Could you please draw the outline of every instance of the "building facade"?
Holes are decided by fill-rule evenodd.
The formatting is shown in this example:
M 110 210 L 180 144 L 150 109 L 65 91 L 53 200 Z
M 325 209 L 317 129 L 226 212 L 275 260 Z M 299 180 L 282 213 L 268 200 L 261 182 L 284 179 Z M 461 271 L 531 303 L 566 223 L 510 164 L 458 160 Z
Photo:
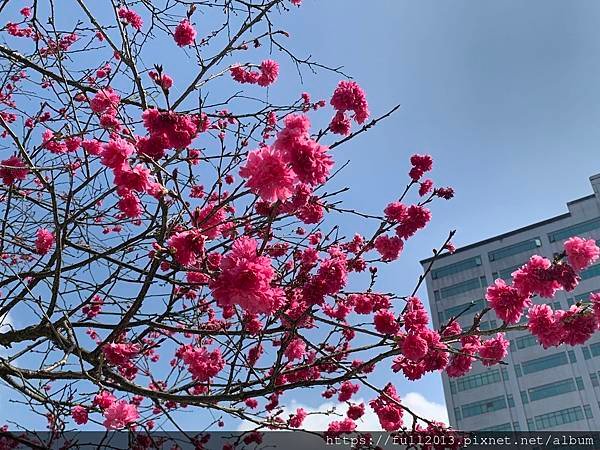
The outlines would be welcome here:
M 583 346 L 572 347 L 564 346 L 544 350 L 527 331 L 509 333 L 510 351 L 506 359 L 507 365 L 497 365 L 487 368 L 478 362 L 474 362 L 472 371 L 463 377 L 451 378 L 443 374 L 443 386 L 451 426 L 461 430 L 511 431 L 600 430 L 600 334 L 596 335 Z M 470 245 L 457 249 L 455 253 L 442 255 L 435 260 L 426 278 L 429 301 L 434 326 L 438 329 L 450 319 L 464 312 L 458 320 L 463 329 L 473 323 L 474 315 L 486 306 L 485 288 L 497 278 L 502 278 L 509 282 L 513 272 L 528 260 L 531 255 L 538 254 L 551 259 L 555 254 L 562 251 L 564 241 L 573 235 L 600 240 L 600 174 L 590 177 L 593 194 L 567 203 L 568 213 Z M 600 291 L 600 262 L 581 272 L 582 280 L 574 292 L 559 291 L 549 304 L 554 308 L 567 309 L 579 300 L 588 298 L 591 292 Z M 487 329 L 499 327 L 502 323 L 491 310 L 482 318 L 481 329 Z M 432 258 L 420 262 L 426 270 Z M 534 298 L 536 304 L 549 299 Z

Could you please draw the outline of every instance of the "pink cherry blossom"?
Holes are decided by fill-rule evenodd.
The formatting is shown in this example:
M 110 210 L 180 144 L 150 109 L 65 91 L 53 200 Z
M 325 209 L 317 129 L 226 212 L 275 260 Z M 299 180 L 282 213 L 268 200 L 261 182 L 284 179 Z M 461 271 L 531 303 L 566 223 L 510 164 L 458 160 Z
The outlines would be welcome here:
M 533 294 L 548 298 L 552 297 L 561 286 L 559 282 L 548 275 L 552 264 L 549 260 L 540 256 L 534 255 L 530 259 L 526 264 L 516 271 L 512 273 L 513 281 L 513 286 L 518 290 L 520 294 L 527 297 Z
M 15 184 L 16 181 L 22 181 L 26 179 L 29 171 L 24 161 L 20 158 L 16 156 L 11 156 L 10 158 L 0 161 L 0 177 L 5 185 L 10 185 Z
M 409 176 L 415 181 L 419 180 L 424 174 L 432 169 L 433 161 L 432 157 L 429 155 L 423 155 L 415 154 L 411 156 L 410 161 L 413 166 L 410 171 Z
M 399 237 L 395 236 L 390 237 L 386 235 L 381 236 L 377 237 L 374 243 L 376 249 L 380 254 L 383 261 L 387 262 L 395 260 L 398 258 L 403 248 L 403 242 Z
M 54 234 L 45 228 L 37 229 L 36 235 L 36 239 L 35 243 L 36 253 L 40 255 L 44 255 L 48 253 L 53 246 L 55 241 Z
M 409 333 L 403 338 L 402 343 L 402 353 L 409 359 L 414 361 L 418 361 L 426 355 L 428 351 L 428 346 L 427 341 L 417 334 Z
M 381 395 L 377 398 L 369 402 L 369 404 L 378 417 L 381 427 L 386 431 L 392 432 L 401 428 L 403 424 L 403 419 L 404 411 L 400 405 L 400 399 L 397 394 L 396 390 L 392 384 L 388 384 L 383 390 L 385 395 Z
M 395 335 L 399 330 L 400 326 L 396 319 L 396 317 L 392 311 L 388 310 L 382 310 L 377 312 L 374 316 L 374 324 L 377 331 L 383 334 L 391 335 Z
M 246 311 L 250 313 L 272 314 L 280 307 L 283 300 L 281 289 L 271 286 L 275 273 L 270 258 L 257 255 L 258 243 L 253 239 L 245 237 L 235 241 L 230 252 L 221 260 L 219 276 L 209 284 L 213 296 L 221 307 L 239 305 Z
M 178 349 L 177 354 L 185 364 L 195 381 L 206 382 L 214 377 L 224 368 L 225 364 L 219 349 L 211 351 L 204 347 L 195 347 L 187 345 Z
M 499 318 L 509 324 L 513 324 L 518 322 L 522 316 L 523 310 L 531 304 L 529 297 L 522 295 L 516 288 L 506 285 L 503 279 L 497 279 L 492 286 L 488 287 L 486 293 L 486 299 Z
M 291 197 L 293 192 L 293 187 L 296 180 L 295 174 L 284 161 L 281 154 L 268 147 L 264 147 L 250 153 L 245 166 L 240 170 L 240 176 L 247 179 L 246 184 L 251 191 L 260 197 L 264 201 L 272 202 L 278 200 L 284 201 Z
M 125 23 L 130 25 L 137 30 L 141 30 L 143 23 L 143 21 L 139 15 L 135 11 L 128 9 L 124 7 L 120 7 L 118 11 L 118 15 L 123 21 Z
M 175 29 L 174 35 L 174 39 L 176 43 L 179 47 L 184 47 L 190 45 L 194 42 L 197 32 L 188 19 L 184 19 L 179 23 Z
M 352 396 L 358 392 L 361 387 L 357 384 L 353 383 L 349 381 L 344 381 L 341 385 L 338 394 L 338 401 L 342 402 L 350 400 Z
M 257 82 L 259 85 L 264 87 L 270 85 L 276 81 L 279 73 L 279 65 L 276 61 L 272 60 L 264 60 L 260 66 L 260 70 L 261 74 Z
M 344 433 L 349 433 L 355 430 L 357 426 L 353 420 L 349 418 L 346 418 L 340 421 L 333 421 L 329 424 L 328 429 L 326 433 L 329 436 L 337 436 Z
M 418 205 L 411 205 L 406 210 L 406 215 L 395 229 L 397 235 L 403 239 L 407 239 L 412 236 L 420 229 L 424 228 L 431 218 L 431 212 L 425 207 Z
M 290 419 L 289 422 L 290 427 L 295 428 L 300 428 L 301 426 L 308 414 L 307 413 L 303 408 L 297 408 L 296 412 L 293 415 Z
M 591 239 L 586 240 L 578 237 L 573 237 L 564 242 L 564 246 L 567 257 L 574 270 L 578 272 L 584 269 L 591 264 L 598 260 L 600 256 L 600 249 L 596 244 L 595 240 Z
M 125 165 L 128 158 L 130 156 L 134 153 L 134 148 L 130 142 L 118 137 L 103 145 L 101 155 L 103 164 L 108 167 L 114 169 L 120 169 Z
M 198 229 L 191 229 L 193 230 L 183 231 L 175 234 L 166 242 L 173 253 L 176 261 L 183 266 L 192 266 L 196 264 L 200 258 L 204 256 L 204 249 L 205 237 Z
M 99 90 L 95 95 L 90 101 L 90 106 L 93 111 L 98 114 L 104 113 L 108 111 L 116 110 L 119 104 L 121 99 L 119 94 L 109 87 L 104 89 Z
M 573 304 L 569 309 L 559 316 L 560 317 L 558 321 L 562 330 L 562 342 L 572 346 L 581 345 L 589 340 L 598 327 L 598 323 L 595 315 L 593 311 L 585 310 Z
M 482 365 L 489 366 L 496 364 L 506 357 L 508 351 L 509 341 L 506 340 L 503 333 L 498 333 L 495 338 L 489 339 L 485 341 L 479 351 L 479 355 L 482 359 Z
M 360 124 L 364 123 L 370 115 L 365 93 L 361 87 L 356 82 L 343 80 L 337 86 L 330 101 L 331 105 L 337 110 L 342 112 L 349 111 L 353 111 L 355 121 Z
M 84 407 L 79 405 L 75 405 L 71 410 L 71 414 L 73 418 L 74 421 L 79 425 L 83 425 L 87 423 L 88 421 L 88 410 Z
M 563 336 L 563 328 L 557 325 L 557 319 L 553 311 L 548 304 L 542 304 L 540 305 L 533 305 L 528 312 L 528 328 L 532 335 L 536 336 L 541 345 L 546 348 L 557 346 L 561 343 Z
M 121 400 L 111 404 L 105 411 L 104 414 L 105 419 L 103 423 L 108 430 L 117 430 L 125 428 L 134 423 L 140 416 L 136 406 L 123 400 Z

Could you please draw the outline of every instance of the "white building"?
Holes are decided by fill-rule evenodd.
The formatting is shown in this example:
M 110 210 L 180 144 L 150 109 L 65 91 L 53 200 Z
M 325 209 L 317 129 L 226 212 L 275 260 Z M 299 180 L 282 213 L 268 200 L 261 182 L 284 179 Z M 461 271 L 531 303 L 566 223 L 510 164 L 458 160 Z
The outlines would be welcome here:
M 573 347 L 563 346 L 544 350 L 527 331 L 506 334 L 511 341 L 510 352 L 506 359 L 507 365 L 498 365 L 487 368 L 477 361 L 467 376 L 451 379 L 443 374 L 443 385 L 451 426 L 461 430 L 519 431 L 566 430 L 600 430 L 600 333 L 582 346 Z M 600 174 L 590 178 L 594 194 L 567 203 L 568 213 L 457 249 L 455 253 L 442 255 L 437 258 L 426 278 L 430 306 L 434 324 L 437 328 L 472 305 L 458 320 L 464 328 L 473 322 L 473 316 L 485 306 L 485 287 L 497 278 L 511 279 L 510 274 L 528 260 L 531 255 L 538 254 L 549 258 L 561 251 L 564 240 L 572 236 L 579 236 L 600 240 Z M 566 309 L 578 300 L 587 298 L 590 292 L 600 291 L 600 263 L 582 272 L 582 279 L 576 290 L 568 293 L 560 291 L 550 305 L 554 308 Z M 482 328 L 498 327 L 502 323 L 491 310 L 482 321 Z M 420 262 L 426 270 L 432 258 Z M 547 300 L 536 298 L 535 303 Z

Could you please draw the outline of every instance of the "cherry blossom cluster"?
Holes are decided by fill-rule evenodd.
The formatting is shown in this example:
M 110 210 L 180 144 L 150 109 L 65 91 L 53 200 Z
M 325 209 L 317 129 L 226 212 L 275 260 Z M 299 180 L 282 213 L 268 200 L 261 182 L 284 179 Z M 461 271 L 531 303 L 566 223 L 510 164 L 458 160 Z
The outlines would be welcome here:
M 330 103 L 334 108 L 337 111 L 330 123 L 329 128 L 335 133 L 345 135 L 349 135 L 351 128 L 351 123 L 347 113 L 352 112 L 352 118 L 359 124 L 364 123 L 370 115 L 365 93 L 361 87 L 355 81 L 340 81 L 333 94 Z
M 196 37 L 197 33 L 195 29 L 192 25 L 188 19 L 184 19 L 179 23 L 175 29 L 174 35 L 174 39 L 179 47 L 183 47 L 191 45 L 194 41 Z
M 102 424 L 107 430 L 150 430 L 175 420 L 184 408 L 208 411 L 216 427 L 230 426 L 229 416 L 271 429 L 303 429 L 311 412 L 304 408 L 287 409 L 286 401 L 306 389 L 318 389 L 322 397 L 345 407 L 343 414 L 330 418 L 324 432 L 333 436 L 356 431 L 367 413 L 374 413 L 385 431 L 411 430 L 429 436 L 450 432 L 445 426 L 412 413 L 393 382 L 381 387 L 366 382 L 378 368 L 412 381 L 442 370 L 454 378 L 468 373 L 476 360 L 489 367 L 505 359 L 510 331 L 527 329 L 543 347 L 584 344 L 600 327 L 600 292 L 562 312 L 539 302 L 562 290 L 571 291 L 579 284 L 581 272 L 599 259 L 600 251 L 594 240 L 575 237 L 564 242 L 564 252 L 552 260 L 536 255 L 512 274 L 512 282 L 497 279 L 486 291 L 487 306 L 464 331 L 455 317 L 435 330 L 416 287 L 413 292 L 380 292 L 380 268 L 400 259 L 432 220 L 435 202 L 453 199 L 454 189 L 435 184 L 433 157 L 415 153 L 396 169 L 407 177 L 405 187 L 389 199 L 374 199 L 363 212 L 345 203 L 358 186 L 335 189 L 330 181 L 343 167 L 335 149 L 384 120 L 386 114 L 371 118 L 367 96 L 359 82 L 345 79 L 331 85 L 325 98 L 311 100 L 311 92 L 297 91 L 288 102 L 278 77 L 292 79 L 287 67 L 330 70 L 338 79 L 347 78 L 337 69 L 328 69 L 288 52 L 279 39 L 289 33 L 274 26 L 275 14 L 291 12 L 301 1 L 248 2 L 248 13 L 226 1 L 218 21 L 210 21 L 218 8 L 203 11 L 202 22 L 191 22 L 196 7 L 188 2 L 157 2 L 116 6 L 113 19 L 91 20 L 85 9 L 72 27 L 49 34 L 40 25 L 38 6 L 14 10 L 12 20 L 1 31 L 18 56 L 0 49 L 11 64 L 0 66 L 6 81 L 0 92 L 1 159 L 0 176 L 1 255 L 0 312 L 20 317 L 9 332 L 0 331 L 0 343 L 14 358 L 3 361 L 3 372 L 35 406 L 46 409 L 49 429 L 55 432 L 77 425 Z M 481 332 L 481 318 L 492 310 L 503 323 L 498 329 Z M 168 56 L 153 46 L 157 36 L 184 49 Z M 256 65 L 264 56 L 240 56 L 257 48 L 281 50 Z M 451 233 L 432 256 L 455 251 Z M 361 233 L 351 231 L 340 215 L 359 220 Z M 263 442 L 257 430 L 244 436 L 246 446 Z M 174 64 L 189 64 L 189 70 L 177 71 Z M 82 72 L 80 62 L 93 61 Z M 21 374 L 31 375 L 24 385 Z
M 122 19 L 123 23 L 127 25 L 131 25 L 132 27 L 138 31 L 140 31 L 143 25 L 143 21 L 141 17 L 138 13 L 133 10 L 124 7 L 118 8 L 118 16 Z
M 258 71 L 250 70 L 240 65 L 234 65 L 230 70 L 231 75 L 234 80 L 240 83 L 257 84 L 262 87 L 266 87 L 272 84 L 277 80 L 279 73 L 279 64 L 273 60 L 264 60 L 258 68 Z

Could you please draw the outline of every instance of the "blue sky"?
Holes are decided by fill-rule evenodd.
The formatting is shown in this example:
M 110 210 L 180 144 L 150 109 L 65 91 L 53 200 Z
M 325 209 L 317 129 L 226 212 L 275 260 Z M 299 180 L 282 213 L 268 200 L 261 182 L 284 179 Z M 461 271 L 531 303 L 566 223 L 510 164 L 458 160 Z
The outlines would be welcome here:
M 372 112 L 377 116 L 398 102 L 403 107 L 379 127 L 348 144 L 339 154 L 352 160 L 338 182 L 354 187 L 346 197 L 351 205 L 372 211 L 396 196 L 406 180 L 406 161 L 411 153 L 431 153 L 436 161 L 433 177 L 440 185 L 452 185 L 457 192 L 453 201 L 436 203 L 430 227 L 408 243 L 400 262 L 382 272 L 379 288 L 409 293 L 422 269 L 417 261 L 429 255 L 451 229 L 457 229 L 455 244 L 464 245 L 566 212 L 566 202 L 591 193 L 588 177 L 600 171 L 600 112 L 600 6 L 599 2 L 523 1 L 392 1 L 364 2 L 357 0 L 304 1 L 303 6 L 290 17 L 288 30 L 313 58 L 341 66 L 366 89 Z M 432 374 L 415 384 L 394 376 L 400 392 L 421 392 L 430 401 L 444 403 L 440 377 Z M 306 89 L 318 93 L 319 81 L 308 80 Z
M 381 272 L 379 289 L 409 294 L 421 270 L 418 260 L 429 256 L 432 248 L 438 246 L 450 229 L 458 229 L 455 244 L 464 245 L 565 212 L 566 202 L 591 193 L 587 177 L 600 171 L 597 148 L 600 143 L 600 3 L 589 0 L 569 2 L 551 0 L 503 1 L 481 0 L 477 2 L 458 0 L 450 2 L 387 0 L 367 2 L 363 0 L 304 0 L 303 6 L 280 18 L 280 25 L 291 33 L 290 45 L 301 56 L 312 55 L 313 59 L 334 66 L 340 66 L 366 89 L 371 111 L 377 117 L 399 102 L 403 107 L 379 126 L 335 151 L 339 164 L 348 158 L 352 162 L 334 183 L 353 187 L 345 196 L 348 206 L 374 213 L 398 196 L 406 182 L 407 160 L 412 153 L 431 153 L 435 160 L 434 179 L 441 185 L 452 185 L 457 195 L 451 202 L 437 202 L 431 225 L 408 244 L 400 261 Z M 340 76 L 330 74 L 314 75 L 305 70 L 303 87 L 290 65 L 283 63 L 281 79 L 269 94 L 290 101 L 306 90 L 316 98 L 328 98 Z M 419 392 L 432 402 L 444 403 L 440 377 L 433 374 L 416 383 L 406 383 L 400 375 L 378 374 L 378 385 L 392 378 L 401 393 Z M 192 78 L 185 65 L 177 65 L 172 47 L 157 50 L 158 60 L 177 80 Z M 369 231 L 356 221 L 344 219 L 342 225 L 347 234 Z M 302 399 L 314 407 L 322 401 L 316 391 Z M 0 418 L 9 406 L 4 389 L 0 403 Z M 196 20 L 202 33 L 202 10 Z M 284 56 L 275 52 L 274 58 L 284 60 Z

